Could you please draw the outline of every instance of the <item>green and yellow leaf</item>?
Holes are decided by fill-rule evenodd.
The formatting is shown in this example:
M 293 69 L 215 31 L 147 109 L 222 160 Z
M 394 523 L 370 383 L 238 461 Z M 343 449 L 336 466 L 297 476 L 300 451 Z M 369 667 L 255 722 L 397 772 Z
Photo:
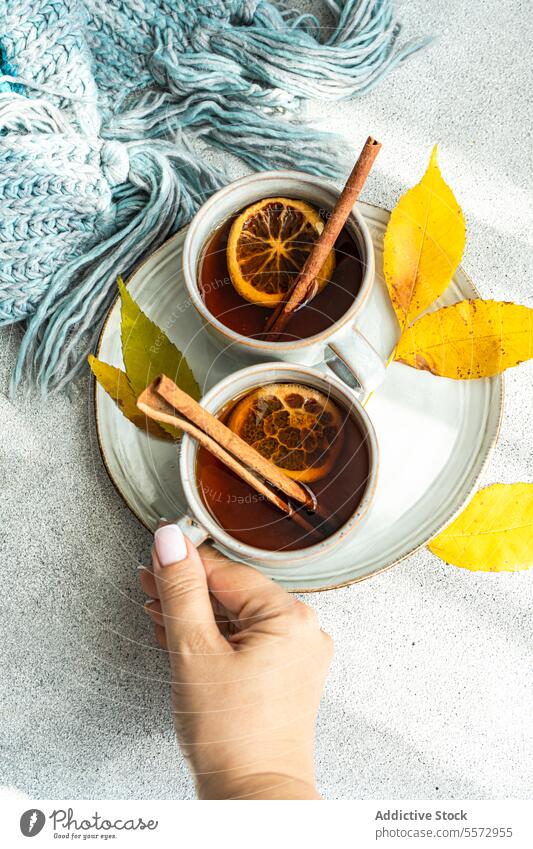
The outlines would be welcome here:
M 120 276 L 118 282 L 121 299 L 121 333 L 123 358 L 128 379 L 136 397 L 159 375 L 164 373 L 182 389 L 198 401 L 200 397 L 200 389 L 184 356 L 169 339 L 165 332 L 149 319 L 132 298 Z M 180 436 L 181 432 L 162 422 L 160 426 L 174 437 Z
M 138 396 L 159 374 L 164 373 L 186 392 L 197 400 L 200 396 L 200 389 L 184 356 L 169 339 L 165 332 L 147 317 L 130 295 L 123 281 L 119 277 L 118 284 L 121 300 L 121 332 L 123 357 L 127 375 L 134 393 Z
M 456 566 L 474 571 L 496 572 L 501 571 L 515 571 L 530 568 L 533 564 L 533 484 L 523 483 L 495 484 L 479 491 L 466 508 L 448 527 L 429 543 L 428 548 L 441 559 Z
M 533 356 L 533 310 L 527 307 L 510 303 L 478 299 L 470 301 L 464 301 L 423 316 L 403 333 L 395 353 L 395 360 L 418 369 L 429 371 L 434 374 L 455 379 L 474 379 L 493 376 L 528 359 Z
M 402 330 L 439 297 L 448 286 L 463 254 L 466 232 L 463 214 L 451 190 L 442 178 L 437 162 L 437 146 L 433 150 L 428 168 L 419 184 L 404 194 L 391 214 L 384 240 L 384 274 L 393 306 Z
M 160 439 L 172 440 L 172 436 L 166 432 L 154 421 L 145 416 L 136 406 L 136 397 L 132 390 L 125 373 L 120 369 L 105 363 L 90 355 L 88 359 L 90 367 L 98 382 L 114 401 L 125 417 L 141 430 Z

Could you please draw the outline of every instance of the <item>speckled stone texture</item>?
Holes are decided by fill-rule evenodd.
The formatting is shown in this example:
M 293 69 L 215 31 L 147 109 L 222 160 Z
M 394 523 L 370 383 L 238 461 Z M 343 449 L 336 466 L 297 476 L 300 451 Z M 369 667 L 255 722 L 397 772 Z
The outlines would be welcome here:
M 170 718 L 167 663 L 150 635 L 135 567 L 148 559 L 151 539 L 123 504 L 103 470 L 96 442 L 88 380 L 70 398 L 56 398 L 42 405 L 29 398 L 10 403 L 4 395 L 20 332 L 16 328 L 2 333 L 1 459 L 2 631 L 4 662 L 1 679 L 2 743 L 0 782 L 40 798 L 190 798 L 193 786 L 176 745 Z M 526 798 L 533 792 L 528 649 L 531 643 L 532 574 L 474 574 L 445 565 L 424 549 L 387 572 L 355 586 L 305 598 L 319 613 L 323 628 L 335 638 L 336 652 L 318 722 L 317 763 L 319 788 L 327 798 Z M 315 124 L 340 131 L 354 157 L 369 131 L 384 142 L 383 150 L 364 191 L 364 200 L 389 206 L 421 176 L 434 141 L 440 143 L 440 164 L 466 214 L 469 238 L 463 264 L 485 296 L 531 304 L 532 259 L 528 244 L 531 217 L 529 76 L 531 15 L 521 0 L 434 0 L 397 0 L 407 33 L 436 33 L 440 40 L 390 77 L 373 94 L 349 104 L 309 106 Z M 531 364 L 507 373 L 505 413 L 499 443 L 481 482 L 532 480 L 531 437 L 533 430 Z

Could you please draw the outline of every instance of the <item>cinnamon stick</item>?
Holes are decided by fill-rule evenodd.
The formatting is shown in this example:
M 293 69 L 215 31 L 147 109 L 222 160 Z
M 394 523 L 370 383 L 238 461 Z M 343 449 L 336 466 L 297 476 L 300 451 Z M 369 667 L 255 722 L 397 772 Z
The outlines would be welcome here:
M 161 375 L 152 384 L 154 391 L 176 410 L 196 425 L 230 453 L 242 460 L 243 464 L 259 474 L 288 497 L 312 510 L 316 509 L 316 504 L 309 492 L 298 483 L 290 478 L 214 416 L 206 410 L 165 375 Z
M 172 406 L 165 401 L 157 392 L 152 384 L 143 391 L 137 401 L 137 406 L 146 416 L 155 421 L 168 423 L 190 435 L 248 484 L 302 527 L 306 532 L 323 539 L 323 535 L 285 501 L 268 487 L 264 482 L 251 472 L 230 454 L 226 451 L 224 447 L 185 418 L 176 415 Z
M 381 147 L 381 143 L 370 136 L 366 141 L 359 157 L 345 185 L 332 213 L 315 243 L 286 300 L 281 301 L 269 318 L 265 326 L 265 331 L 270 331 L 266 337 L 266 341 L 277 341 L 294 312 L 303 304 L 312 298 L 316 278 L 344 225 L 359 195 Z

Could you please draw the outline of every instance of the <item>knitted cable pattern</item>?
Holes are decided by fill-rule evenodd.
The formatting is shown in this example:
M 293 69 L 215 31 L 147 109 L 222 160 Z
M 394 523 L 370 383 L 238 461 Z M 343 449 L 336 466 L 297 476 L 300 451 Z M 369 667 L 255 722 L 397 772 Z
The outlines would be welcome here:
M 115 276 L 129 274 L 139 260 L 187 222 L 207 196 L 222 185 L 224 175 L 206 164 L 190 144 L 193 137 L 237 156 L 254 169 L 289 166 L 334 178 L 343 166 L 331 155 L 326 134 L 309 131 L 302 120 L 301 103 L 307 97 L 342 99 L 369 91 L 383 76 L 430 40 L 422 39 L 398 46 L 400 27 L 395 19 L 391 0 L 325 0 L 331 24 L 323 27 L 315 16 L 301 14 L 279 0 L 53 0 L 0 0 L 0 325 L 25 321 L 25 331 L 12 383 L 14 389 L 25 376 L 37 383 L 43 393 L 64 388 L 83 365 L 115 292 Z

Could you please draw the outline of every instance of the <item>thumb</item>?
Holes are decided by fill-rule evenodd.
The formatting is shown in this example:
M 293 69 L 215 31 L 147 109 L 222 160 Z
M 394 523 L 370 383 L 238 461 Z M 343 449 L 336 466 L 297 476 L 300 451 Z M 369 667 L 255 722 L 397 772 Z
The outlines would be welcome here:
M 210 599 L 206 576 L 202 561 L 195 547 L 176 524 L 169 524 L 157 529 L 154 536 L 154 548 L 152 554 L 153 570 L 159 596 L 166 634 L 167 644 L 170 652 L 187 653 L 204 653 L 218 649 L 222 638 L 216 624 Z

